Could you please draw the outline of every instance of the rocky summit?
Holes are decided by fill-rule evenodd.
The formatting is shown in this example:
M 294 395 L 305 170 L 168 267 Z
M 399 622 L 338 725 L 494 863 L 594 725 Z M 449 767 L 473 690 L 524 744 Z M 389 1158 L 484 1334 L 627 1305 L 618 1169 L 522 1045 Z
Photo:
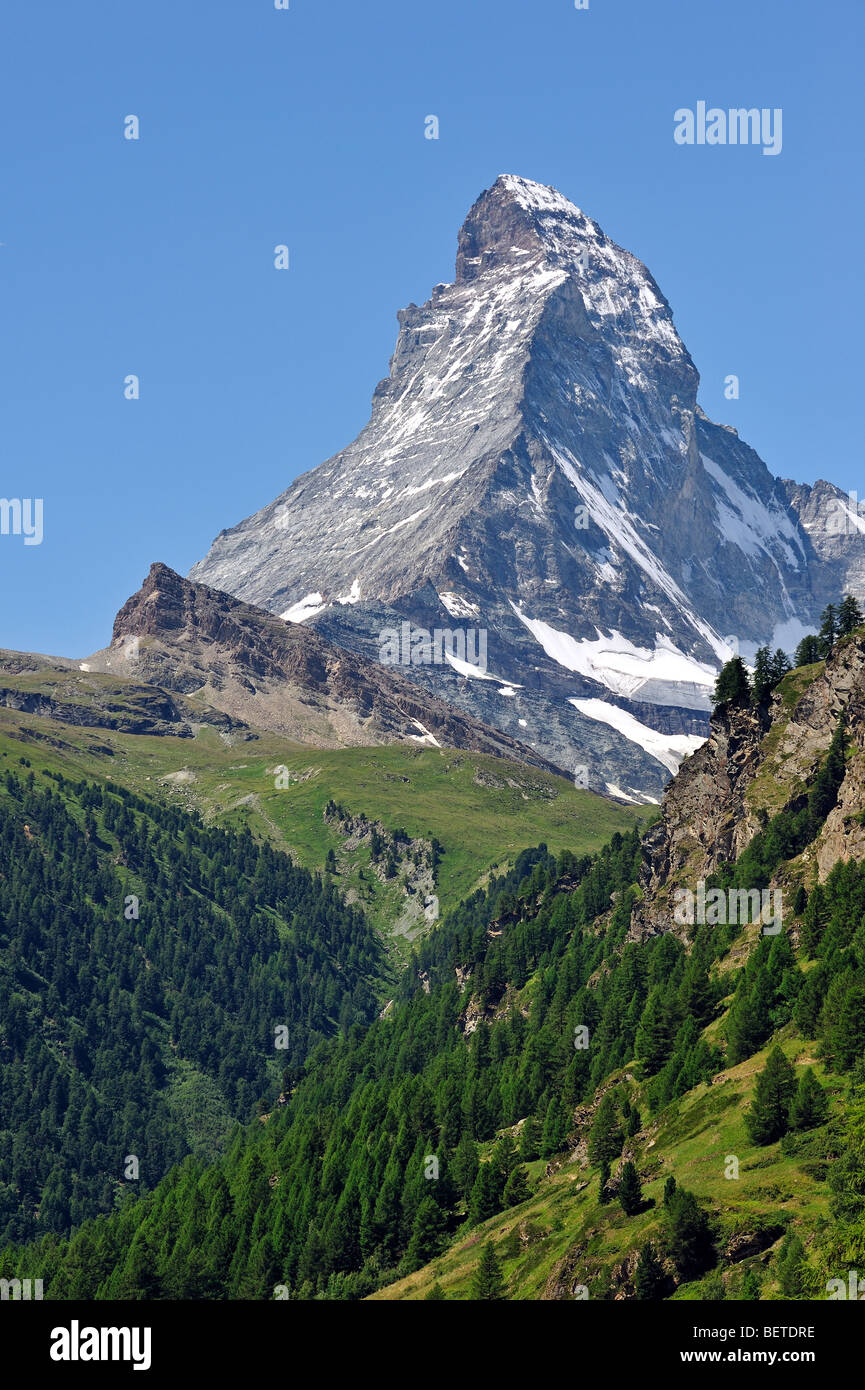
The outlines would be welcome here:
M 115 618 L 111 644 L 78 664 L 78 672 L 107 674 L 155 691 L 171 707 L 169 692 L 188 701 L 201 722 L 249 725 L 323 748 L 396 744 L 469 749 L 556 771 L 540 754 L 404 679 L 401 673 L 365 659 L 296 624 L 289 624 L 230 595 L 186 580 L 162 563 L 154 563 L 140 590 L 125 603 Z M 68 718 L 69 698 L 67 694 L 57 717 Z M 0 677 L 5 666 L 0 652 Z M 13 663 L 22 659 L 12 652 Z
M 403 309 L 389 376 L 375 388 L 370 422 L 346 449 L 299 478 L 270 505 L 221 534 L 190 576 L 309 627 L 365 657 L 399 663 L 403 676 L 515 738 L 588 785 L 629 801 L 657 801 L 668 778 L 707 735 L 710 692 L 719 666 L 737 649 L 747 658 L 763 643 L 790 651 L 844 589 L 865 595 L 865 507 L 825 481 L 810 488 L 776 478 L 733 428 L 710 421 L 697 403 L 699 374 L 676 330 L 670 306 L 645 266 L 556 190 L 507 174 L 479 197 L 460 232 L 454 282 L 435 286 L 428 303 Z

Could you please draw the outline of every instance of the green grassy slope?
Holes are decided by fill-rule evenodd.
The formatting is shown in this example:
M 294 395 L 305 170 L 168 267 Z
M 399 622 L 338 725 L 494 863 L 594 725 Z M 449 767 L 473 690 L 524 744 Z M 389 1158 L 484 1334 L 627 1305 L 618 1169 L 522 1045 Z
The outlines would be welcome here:
M 324 809 L 333 798 L 350 811 L 425 840 L 437 839 L 444 851 L 435 886 L 442 914 L 468 894 L 494 866 L 506 866 L 525 845 L 545 841 L 553 853 L 568 848 L 578 855 L 598 849 L 615 832 L 652 819 L 652 808 L 625 807 L 574 786 L 562 778 L 483 754 L 397 745 L 387 747 L 322 750 L 298 745 L 271 733 L 230 741 L 213 728 L 200 728 L 194 738 L 119 733 L 113 729 L 81 727 L 0 708 L 0 760 L 27 757 L 36 770 L 45 765 L 71 776 L 83 774 L 117 782 L 142 795 L 157 795 L 227 825 L 245 824 L 280 847 L 288 848 L 304 867 L 322 869 L 328 850 L 334 850 L 338 887 L 362 906 L 374 924 L 388 935 L 404 913 L 406 895 L 400 880 L 385 882 L 371 870 L 368 845 L 351 848 L 336 826 L 325 823 Z M 408 949 L 405 935 L 396 939 L 400 956 Z
M 771 1045 L 739 1065 L 719 1073 L 710 1084 L 701 1084 L 667 1107 L 629 1142 L 646 1198 L 655 1204 L 636 1216 L 625 1216 L 618 1201 L 599 1202 L 598 1169 L 589 1167 L 583 1146 L 547 1176 L 545 1159 L 525 1165 L 530 1184 L 535 1190 L 531 1199 L 482 1223 L 431 1263 L 370 1296 L 378 1300 L 423 1300 L 437 1282 L 449 1299 L 468 1299 L 483 1243 L 490 1238 L 502 1263 L 508 1299 L 574 1298 L 576 1285 L 584 1285 L 591 1299 L 613 1297 L 632 1273 L 637 1253 L 647 1240 L 658 1246 L 662 1222 L 664 1182 L 671 1175 L 713 1213 L 724 1296 L 738 1298 L 746 1271 L 755 1267 L 762 1279 L 761 1298 L 779 1297 L 771 1263 L 786 1229 L 802 1237 L 807 1251 L 830 1217 L 822 1154 L 832 1152 L 833 1133 L 827 1126 L 798 1139 L 798 1152 L 782 1153 L 780 1141 L 760 1149 L 748 1139 L 742 1115 L 752 1100 L 756 1075 L 765 1065 Z M 829 1093 L 837 1113 L 846 1084 L 814 1062 L 812 1045 L 792 1035 L 780 1044 L 797 1071 L 807 1063 Z M 678 1299 L 698 1299 L 717 1296 L 717 1269 L 708 1277 L 682 1285 L 673 1296 Z M 613 1079 L 640 1106 L 639 1067 L 623 1068 Z M 725 1176 L 736 1171 L 730 1160 L 738 1159 L 738 1177 Z

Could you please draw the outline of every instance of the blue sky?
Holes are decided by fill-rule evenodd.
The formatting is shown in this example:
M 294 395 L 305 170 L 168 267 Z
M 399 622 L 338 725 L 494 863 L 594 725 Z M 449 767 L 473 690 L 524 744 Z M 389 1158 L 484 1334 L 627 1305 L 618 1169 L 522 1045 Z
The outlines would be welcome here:
M 712 417 L 734 425 L 777 474 L 809 482 L 821 476 L 864 494 L 860 427 L 863 209 L 860 91 L 863 12 L 860 0 L 591 0 L 586 12 L 564 0 L 296 0 L 279 12 L 271 0 L 7 1 L 0 13 L 0 407 L 2 422 L 0 497 L 44 498 L 44 541 L 26 548 L 21 536 L 0 536 L 0 646 L 82 656 L 108 642 L 114 613 L 158 558 L 184 573 L 220 531 L 271 499 L 295 477 L 348 443 L 368 419 L 370 396 L 394 349 L 397 310 L 452 277 L 458 227 L 478 193 L 506 171 L 555 185 L 647 264 L 674 309 L 677 326 L 702 375 L 701 404 Z M 783 150 L 774 158 L 753 147 L 680 147 L 672 140 L 675 109 L 708 105 L 783 108 Z M 291 270 L 274 270 L 273 247 L 290 246 Z M 723 399 L 729 372 L 740 376 L 740 400 Z M 123 139 L 124 117 L 140 119 L 140 140 Z M 128 374 L 140 376 L 140 400 L 123 398 Z M 440 140 L 424 139 L 424 118 L 440 120 Z

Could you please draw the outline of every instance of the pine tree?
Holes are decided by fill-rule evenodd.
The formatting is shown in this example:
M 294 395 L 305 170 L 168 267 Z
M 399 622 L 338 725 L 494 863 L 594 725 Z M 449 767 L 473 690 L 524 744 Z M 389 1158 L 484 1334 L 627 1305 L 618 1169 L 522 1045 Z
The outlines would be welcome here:
M 504 1281 L 499 1260 L 496 1254 L 492 1241 L 488 1240 L 483 1247 L 481 1258 L 471 1288 L 471 1300 L 480 1301 L 504 1300 L 506 1298 Z
M 812 890 L 804 909 L 801 934 L 802 944 L 810 958 L 817 956 L 822 937 L 828 923 L 830 913 L 823 886 L 817 883 Z
M 651 1242 L 647 1242 L 641 1249 L 635 1273 L 635 1290 L 638 1301 L 662 1300 L 667 1281 L 662 1265 Z
M 865 987 L 857 984 L 848 989 L 842 1004 L 837 1023 L 832 1031 L 832 1041 L 835 1066 L 842 1071 L 849 1070 L 865 1053 Z
M 667 1001 L 665 989 L 659 984 L 651 989 L 638 1026 L 635 1039 L 635 1056 L 643 1063 L 643 1070 L 646 1077 L 654 1076 L 669 1059 L 675 1022 Z
M 801 667 L 813 664 L 821 660 L 823 655 L 819 638 L 814 634 L 808 634 L 801 640 L 796 649 L 795 656 L 795 663 L 797 667 Z
M 479 1162 L 476 1143 L 468 1131 L 464 1131 L 457 1146 L 450 1166 L 456 1188 L 465 1201 L 469 1200 L 478 1172 Z
M 635 1165 L 629 1160 L 624 1164 L 620 1178 L 617 1193 L 620 1204 L 625 1215 L 630 1216 L 637 1214 L 643 1205 L 643 1194 L 640 1180 Z
M 519 1152 L 519 1157 L 522 1162 L 536 1160 L 540 1155 L 541 1129 L 535 1116 L 529 1116 L 523 1124 L 520 1135 Z
M 775 1266 L 781 1293 L 787 1299 L 800 1299 L 807 1295 L 807 1280 L 805 1252 L 801 1239 L 789 1231 L 784 1237 L 776 1259 Z
M 759 1273 L 754 1267 L 746 1271 L 742 1284 L 741 1297 L 743 1301 L 759 1301 L 762 1284 Z
M 724 664 L 717 678 L 712 697 L 714 708 L 733 701 L 740 703 L 751 698 L 751 688 L 747 670 L 740 656 L 734 656 L 731 660 Z
M 863 624 L 863 614 L 855 597 L 849 594 L 844 597 L 838 612 L 837 628 L 839 636 L 847 636 Z
M 425 1297 L 425 1301 L 444 1301 L 447 1297 L 440 1282 L 436 1281 Z
M 620 1156 L 624 1138 L 618 1119 L 617 1108 L 611 1091 L 608 1091 L 603 1097 L 598 1107 L 588 1140 L 588 1155 L 590 1163 L 597 1166 L 604 1161 L 610 1162 Z
M 665 1239 L 667 1250 L 680 1274 L 687 1280 L 697 1278 L 715 1263 L 716 1255 L 707 1217 L 700 1207 L 694 1194 L 682 1188 L 676 1187 L 665 1210 Z
M 791 1103 L 790 1118 L 792 1128 L 799 1131 L 811 1129 L 823 1124 L 827 1117 L 829 1108 L 828 1098 L 824 1089 L 816 1079 L 810 1067 L 805 1069 L 799 1080 L 796 1092 Z
M 506 1209 L 528 1200 L 531 1195 L 523 1167 L 518 1165 L 513 1169 L 508 1178 L 503 1192 L 503 1202 Z
M 605 1159 L 601 1162 L 599 1169 L 599 1193 L 598 1200 L 601 1205 L 605 1205 L 610 1201 L 609 1183 L 611 1172 L 609 1161 Z
M 757 1079 L 753 1102 L 745 1114 L 745 1125 L 752 1143 L 759 1145 L 767 1145 L 781 1138 L 788 1131 L 790 1122 L 789 1115 L 791 1102 L 795 1089 L 795 1077 L 793 1068 L 781 1049 L 775 1046 L 769 1056 L 765 1067 Z
M 570 1115 L 557 1095 L 553 1095 L 548 1104 L 545 1117 L 541 1141 L 541 1157 L 549 1158 L 560 1152 L 566 1146 L 567 1138 L 570 1127 Z
M 844 779 L 846 768 L 845 754 L 847 739 L 843 719 L 839 719 L 826 755 L 809 790 L 808 799 L 808 808 L 814 831 L 819 828 L 836 804 L 838 791 Z
M 822 658 L 827 658 L 830 654 L 838 635 L 837 623 L 838 619 L 837 608 L 832 604 L 828 604 L 821 615 L 821 625 L 818 636 L 821 654 Z
M 673 1175 L 669 1175 L 665 1181 L 663 1192 L 663 1203 L 666 1208 L 669 1205 L 672 1198 L 677 1189 L 676 1179 Z
M 758 705 L 773 688 L 770 653 L 769 646 L 759 647 L 755 655 L 752 682 L 752 698 L 754 705 Z
M 434 1258 L 441 1248 L 445 1231 L 445 1219 L 440 1207 L 432 1196 L 422 1198 L 418 1206 L 406 1255 L 406 1262 L 410 1272 L 420 1268 Z
M 790 662 L 786 654 L 782 649 L 778 648 L 770 659 L 770 676 L 772 683 L 772 688 L 778 685 L 791 668 Z
M 479 1224 L 496 1214 L 500 1209 L 500 1193 L 497 1174 L 492 1162 L 485 1162 L 480 1164 L 469 1202 L 469 1217 L 473 1225 Z
M 492 1152 L 491 1161 L 496 1175 L 499 1197 L 504 1192 L 507 1182 L 518 1163 L 518 1156 L 516 1144 L 511 1134 L 506 1132 L 497 1142 Z

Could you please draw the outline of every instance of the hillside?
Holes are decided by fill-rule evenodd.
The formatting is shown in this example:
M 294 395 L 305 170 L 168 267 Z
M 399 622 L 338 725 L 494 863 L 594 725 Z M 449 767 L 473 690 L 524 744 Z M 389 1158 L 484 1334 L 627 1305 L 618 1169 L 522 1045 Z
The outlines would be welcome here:
M 316 1047 L 283 1104 L 243 1134 L 219 1163 L 191 1156 L 168 1180 L 109 1218 L 83 1224 L 68 1243 L 48 1241 L 2 1256 L 2 1271 L 24 1266 L 45 1280 L 48 1297 L 254 1298 L 769 1299 L 826 1298 L 865 1257 L 865 865 L 860 836 L 865 630 L 835 643 L 825 662 L 799 669 L 753 702 L 746 691 L 718 707 L 705 753 L 688 760 L 666 794 L 660 821 L 645 835 L 616 833 L 598 854 L 528 850 L 450 913 L 418 945 L 392 1002 L 370 1026 L 357 1025 Z M 783 893 L 772 916 L 679 921 L 670 911 L 670 893 L 706 869 L 706 891 Z M 714 779 L 716 820 L 708 822 L 701 787 Z M 770 783 L 778 788 L 771 809 L 760 802 Z M 167 1228 L 181 1233 L 170 1250 L 160 1236 Z
M 249 829 L 258 837 L 287 850 L 312 872 L 329 866 L 335 882 L 403 957 L 408 943 L 482 881 L 492 868 L 510 863 L 527 842 L 544 840 L 555 852 L 570 847 L 581 853 L 598 849 L 614 831 L 652 820 L 655 808 L 625 807 L 537 768 L 479 752 L 397 744 L 376 747 L 333 749 L 298 744 L 271 732 L 236 723 L 214 710 L 191 712 L 186 698 L 104 673 L 13 671 L 14 658 L 8 653 L 0 659 L 0 680 L 6 695 L 0 707 L 0 747 L 14 762 L 24 753 L 34 768 L 59 771 L 72 778 L 89 777 L 199 814 L 209 823 Z M 397 871 L 390 876 L 371 862 L 372 830 L 392 841 Z M 416 875 L 413 854 L 438 859 L 429 881 Z M 354 826 L 326 812 L 330 802 L 338 803 Z M 406 846 L 403 835 L 423 844 Z
M 68 1228 L 151 1187 L 189 1151 L 214 1158 L 237 1123 L 251 1120 L 257 1101 L 276 1096 L 322 1038 L 373 1017 L 383 964 L 381 947 L 363 914 L 345 903 L 334 888 L 247 833 L 205 827 L 197 817 L 141 799 L 122 788 L 72 780 L 0 749 L 0 1229 L 5 1241 Z

